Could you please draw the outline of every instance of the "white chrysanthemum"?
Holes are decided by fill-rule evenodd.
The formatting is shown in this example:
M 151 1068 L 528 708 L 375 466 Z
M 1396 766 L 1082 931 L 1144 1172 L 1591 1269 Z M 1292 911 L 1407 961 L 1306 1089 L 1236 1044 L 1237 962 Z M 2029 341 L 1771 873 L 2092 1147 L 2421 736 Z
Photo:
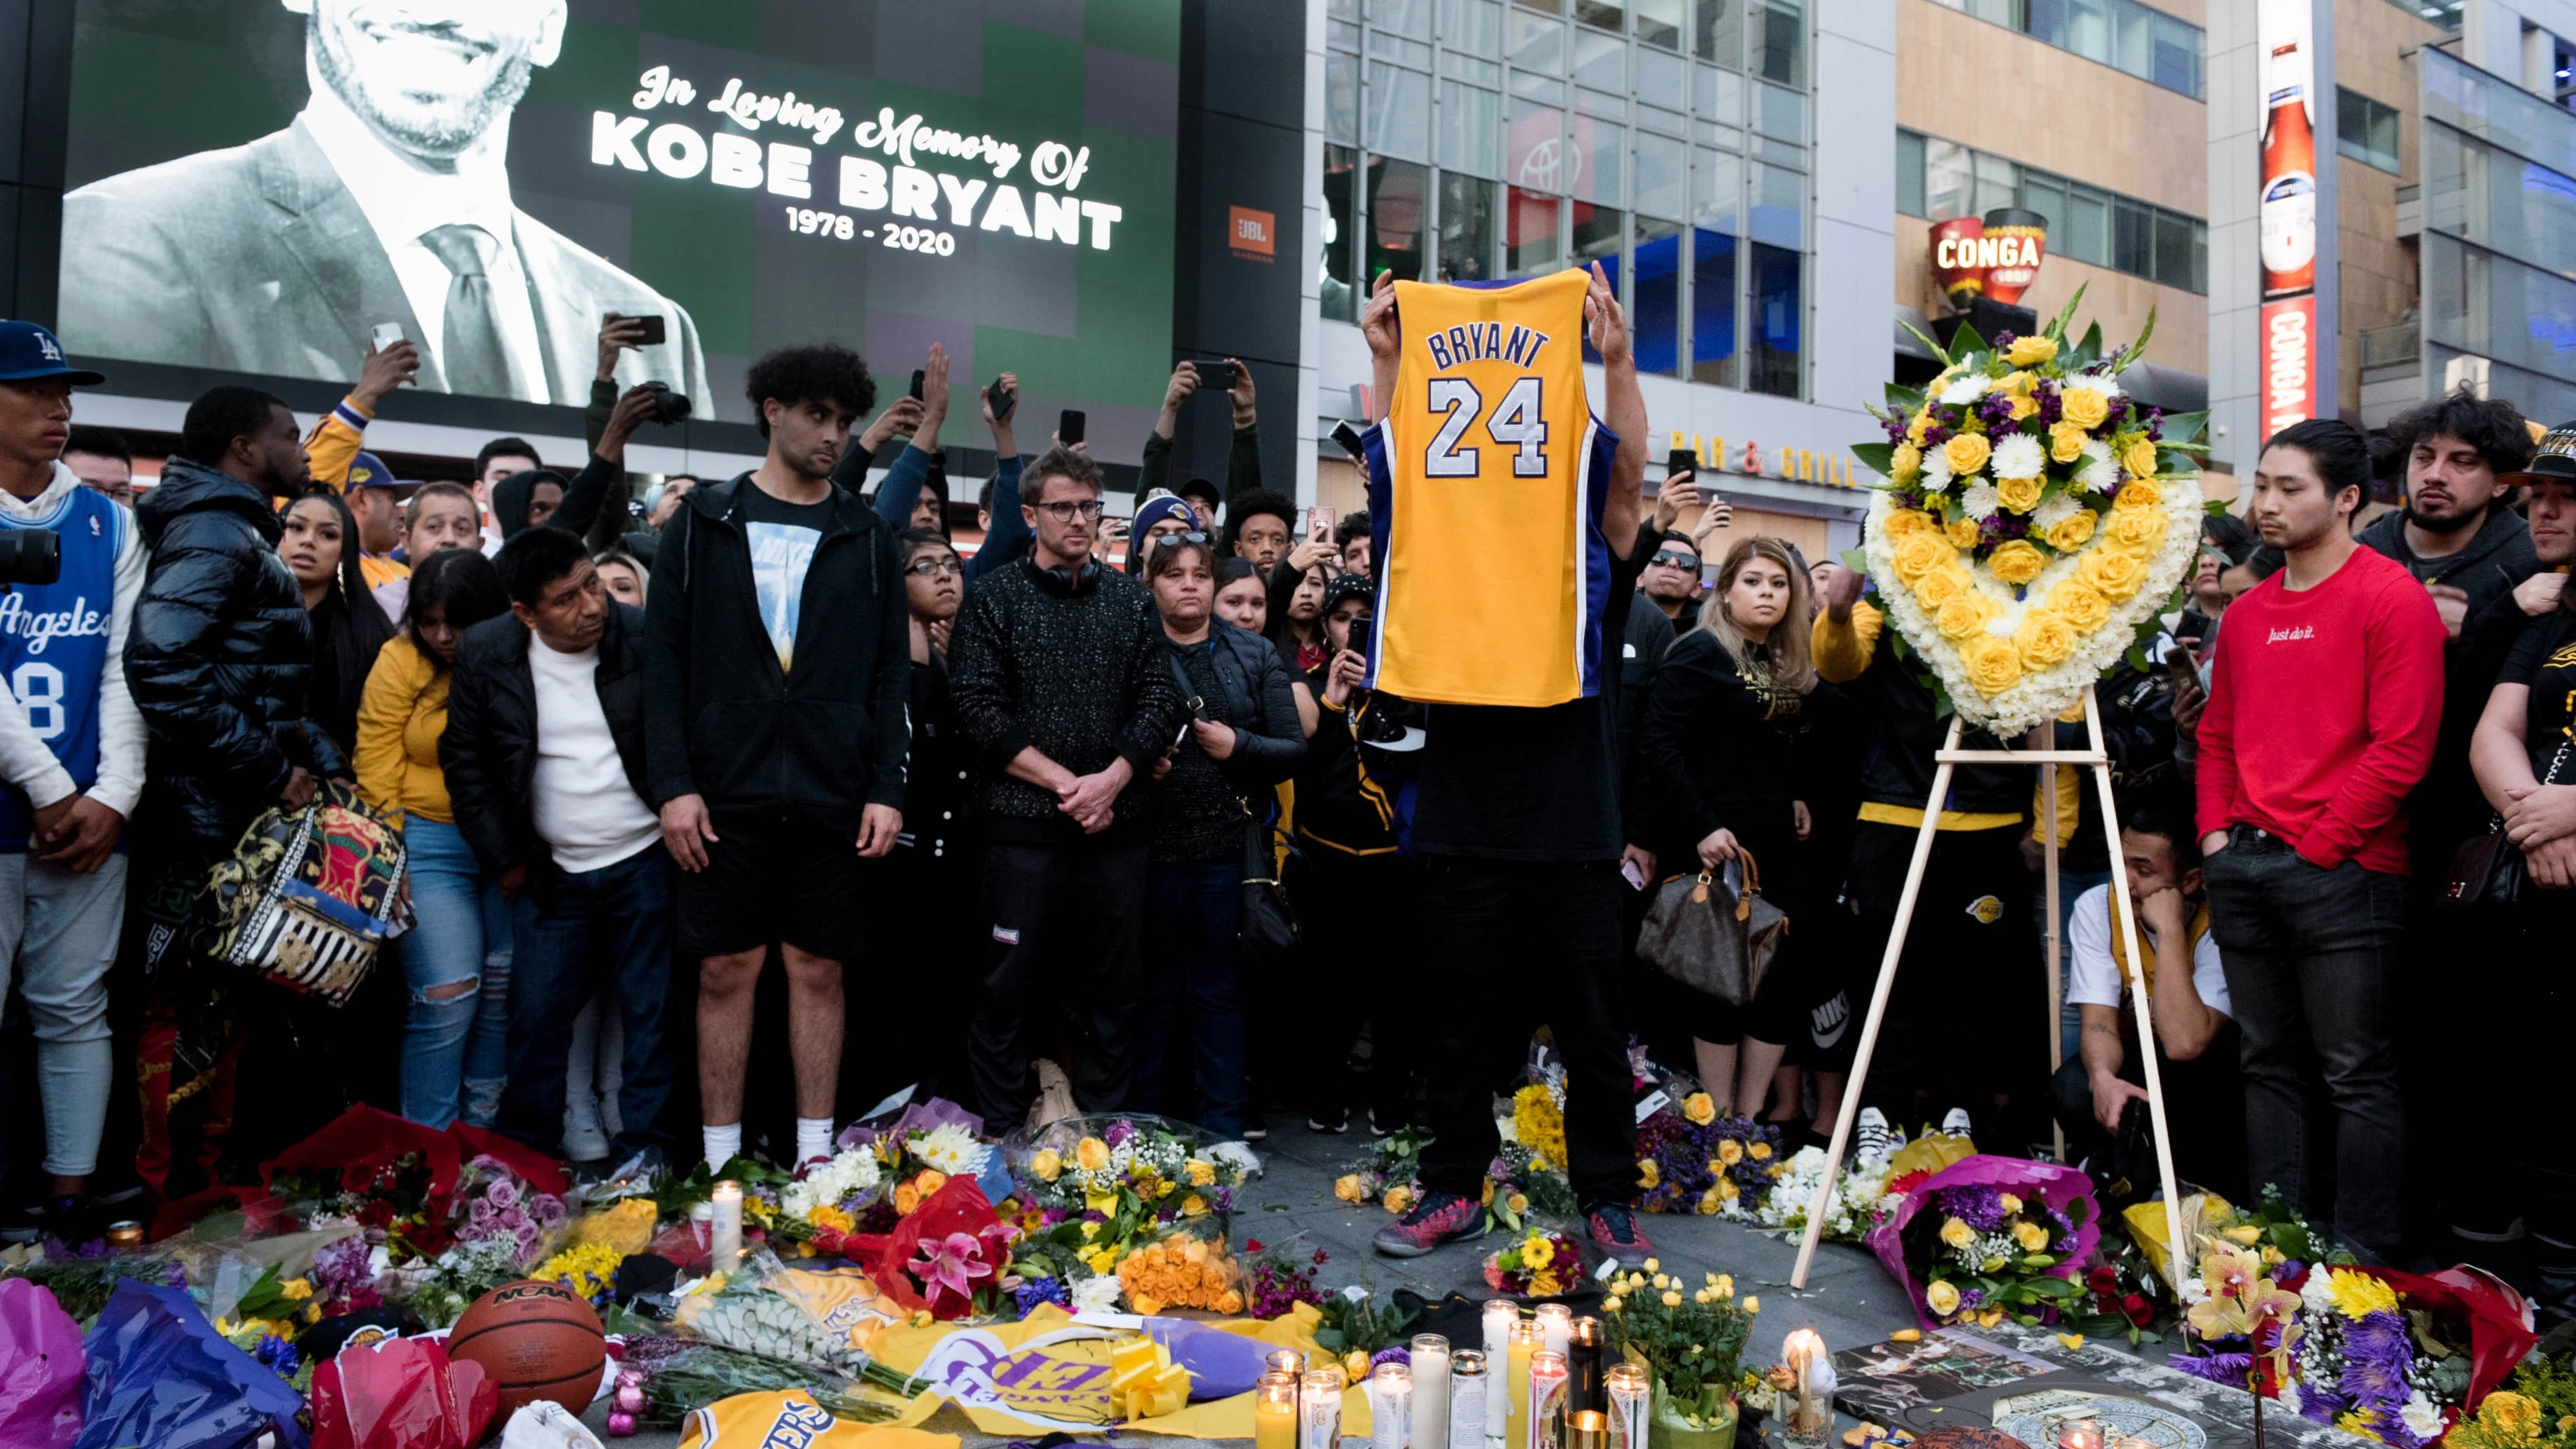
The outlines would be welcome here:
M 2284 1414 L 2295 1417 L 2303 1413 L 2303 1397 L 2295 1380 L 2286 1380 L 2278 1386 L 2277 1405 Z
M 1120 1302 L 1121 1282 L 1115 1275 L 1101 1275 L 1075 1281 L 1069 1286 L 1068 1294 L 1074 1312 L 1109 1313 L 1117 1311 Z
M 2098 392 L 2108 401 L 2116 399 L 2123 395 L 2115 375 L 2107 372 L 2087 372 L 2068 380 L 2068 386 L 2088 387 Z
M 2094 438 L 2083 445 L 2084 462 L 2078 468 L 2077 479 L 2080 486 L 2091 492 L 2106 493 L 2115 491 L 2120 482 L 2120 472 L 2107 443 Z
M 1935 447 L 1926 453 L 1919 470 L 1918 481 L 1923 491 L 1935 493 L 1946 491 L 1955 477 L 1944 450 Z
M 986 1148 L 960 1123 L 946 1123 L 914 1138 L 909 1144 L 911 1154 L 927 1165 L 949 1175 L 974 1172 L 983 1163 Z
M 2408 1431 L 2420 1440 L 2429 1441 L 2442 1433 L 2444 1428 L 2442 1410 L 2432 1403 L 2424 1392 L 2419 1389 L 2412 1393 L 2399 1414 Z
M 2005 438 L 1993 447 L 1990 470 L 1997 479 L 2039 477 L 2044 471 L 2046 456 L 2040 440 L 2028 434 L 2018 433 Z
M 781 1191 L 781 1205 L 791 1217 L 802 1218 L 817 1206 L 837 1206 L 851 1197 L 878 1186 L 882 1175 L 873 1150 L 863 1147 L 842 1151 Z
M 1966 516 L 1981 522 L 1994 516 L 1999 506 L 1998 493 L 1994 485 L 1981 478 L 1964 489 L 1961 505 Z
M 1972 404 L 1987 393 L 1992 387 L 1991 380 L 1981 374 L 1971 373 L 1954 380 L 1944 387 L 1936 400 L 1944 405 L 1961 406 Z
M 2061 493 L 2046 499 L 2033 513 L 2033 532 L 2044 534 L 2079 511 L 2081 506 L 2074 496 Z
M 2309 1274 L 2301 1290 L 2302 1305 L 2309 1311 L 2322 1314 L 2334 1311 L 2334 1302 L 2329 1273 L 2321 1267 Z

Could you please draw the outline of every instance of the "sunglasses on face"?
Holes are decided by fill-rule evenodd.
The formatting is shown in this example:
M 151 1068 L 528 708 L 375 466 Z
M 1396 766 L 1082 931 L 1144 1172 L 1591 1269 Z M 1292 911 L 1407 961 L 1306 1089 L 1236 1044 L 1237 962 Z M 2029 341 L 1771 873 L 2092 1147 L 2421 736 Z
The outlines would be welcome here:
M 1693 555 L 1664 549 L 1654 554 L 1650 560 L 1651 564 L 1668 566 L 1695 572 L 1701 567 L 1700 559 Z
M 1083 500 L 1061 500 L 1035 505 L 1060 522 L 1071 522 L 1078 516 L 1085 521 L 1097 521 L 1104 511 L 1104 504 L 1098 499 Z
M 908 575 L 924 577 L 962 575 L 963 567 L 961 562 L 952 557 L 925 557 L 908 564 L 904 572 Z
M 1149 541 L 1152 547 L 1159 549 L 1170 544 L 1183 542 L 1204 545 L 1210 541 L 1207 533 L 1196 531 L 1166 533 L 1153 536 Z

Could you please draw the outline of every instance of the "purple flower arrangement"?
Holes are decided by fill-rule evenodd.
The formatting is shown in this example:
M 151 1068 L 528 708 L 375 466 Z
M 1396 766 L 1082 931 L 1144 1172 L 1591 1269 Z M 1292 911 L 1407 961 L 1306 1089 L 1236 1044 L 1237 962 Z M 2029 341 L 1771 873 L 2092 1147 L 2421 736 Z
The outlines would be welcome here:
M 457 1234 L 460 1244 L 507 1240 L 514 1263 L 524 1268 L 542 1258 L 545 1245 L 568 1218 L 568 1212 L 561 1198 L 530 1189 L 507 1165 L 490 1156 L 477 1156 L 468 1163 L 457 1197 L 464 1205 L 464 1221 Z

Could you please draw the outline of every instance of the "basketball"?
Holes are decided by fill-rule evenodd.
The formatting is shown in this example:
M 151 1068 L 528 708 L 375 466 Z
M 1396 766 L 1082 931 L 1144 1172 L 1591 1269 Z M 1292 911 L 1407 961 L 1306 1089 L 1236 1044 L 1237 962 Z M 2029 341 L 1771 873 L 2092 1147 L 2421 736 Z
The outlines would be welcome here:
M 445 1343 L 450 1358 L 474 1361 L 499 1388 L 496 1424 L 505 1422 L 520 1408 L 539 1399 L 551 1400 L 577 1414 L 590 1404 L 601 1381 L 607 1354 L 601 1324 L 591 1306 L 559 1283 L 524 1280 L 501 1286 L 475 1301 L 458 1320 Z

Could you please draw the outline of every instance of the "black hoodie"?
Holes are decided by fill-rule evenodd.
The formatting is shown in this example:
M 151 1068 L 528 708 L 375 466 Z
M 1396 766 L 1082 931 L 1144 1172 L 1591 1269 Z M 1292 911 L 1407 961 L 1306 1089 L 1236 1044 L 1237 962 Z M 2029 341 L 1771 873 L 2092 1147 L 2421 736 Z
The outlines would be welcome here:
M 148 778 L 143 814 L 159 826 L 182 830 L 206 847 L 230 848 L 250 821 L 275 802 L 297 765 L 321 777 L 348 773 L 341 753 L 303 715 L 313 656 L 311 628 L 300 586 L 274 547 L 282 531 L 268 498 L 248 483 L 175 456 L 166 463 L 158 485 L 138 499 L 136 514 L 152 556 L 123 656 L 131 693 L 149 732 Z
M 741 496 L 756 486 L 748 475 L 691 493 L 662 535 L 646 612 L 646 724 L 654 806 L 688 794 L 701 795 L 714 819 L 774 818 L 783 812 L 854 839 L 866 804 L 902 809 L 907 785 L 910 621 L 897 542 L 882 520 L 857 496 L 834 486 L 831 515 L 805 573 L 791 670 L 783 668 L 760 615 Z

